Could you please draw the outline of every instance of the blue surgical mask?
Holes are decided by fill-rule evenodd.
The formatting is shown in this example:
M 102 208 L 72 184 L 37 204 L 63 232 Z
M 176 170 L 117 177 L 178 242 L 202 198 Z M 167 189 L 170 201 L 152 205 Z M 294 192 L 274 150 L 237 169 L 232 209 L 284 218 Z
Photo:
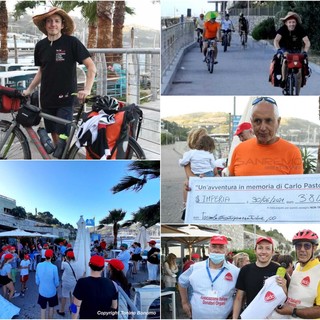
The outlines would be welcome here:
M 217 253 L 210 253 L 209 256 L 210 260 L 215 264 L 219 264 L 225 260 L 225 254 Z

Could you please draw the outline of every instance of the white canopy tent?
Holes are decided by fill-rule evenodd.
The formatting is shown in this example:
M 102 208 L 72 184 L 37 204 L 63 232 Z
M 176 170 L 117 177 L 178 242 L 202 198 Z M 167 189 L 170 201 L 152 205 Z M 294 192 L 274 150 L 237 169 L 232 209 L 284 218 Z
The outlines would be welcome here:
M 39 233 L 28 232 L 18 228 L 18 229 L 13 230 L 9 231 L 2 232 L 0 233 L 0 237 L 36 237 L 43 236 Z

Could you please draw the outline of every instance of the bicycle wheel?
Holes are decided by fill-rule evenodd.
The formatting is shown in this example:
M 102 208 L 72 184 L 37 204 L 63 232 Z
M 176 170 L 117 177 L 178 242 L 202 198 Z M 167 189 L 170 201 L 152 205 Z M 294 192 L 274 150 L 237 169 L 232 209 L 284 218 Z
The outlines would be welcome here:
M 292 96 L 293 95 L 294 95 L 295 79 L 293 74 L 291 72 L 288 76 L 287 82 L 288 86 L 288 94 Z
M 228 41 L 226 33 L 223 37 L 223 42 L 224 52 L 226 52 L 227 51 Z
M 209 63 L 209 72 L 212 73 L 213 73 L 214 65 L 214 52 L 212 51 L 210 52 Z
M 27 139 L 23 132 L 16 126 L 9 137 L 5 143 L 3 148 L 0 151 L 0 160 L 15 159 L 31 159 L 31 154 L 29 144 Z M 4 141 L 6 133 L 12 123 L 6 121 L 0 120 L 0 142 Z
M 146 159 L 145 153 L 144 152 L 141 147 L 136 140 L 131 137 L 129 137 L 128 146 L 126 155 L 125 159 Z M 79 148 L 74 144 L 73 144 L 67 156 L 67 159 L 86 159 L 86 152 L 85 147 L 81 147 Z

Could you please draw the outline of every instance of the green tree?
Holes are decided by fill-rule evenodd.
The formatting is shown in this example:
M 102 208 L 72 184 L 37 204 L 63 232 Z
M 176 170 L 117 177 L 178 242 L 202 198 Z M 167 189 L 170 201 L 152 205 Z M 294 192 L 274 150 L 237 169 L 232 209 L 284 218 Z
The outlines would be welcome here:
M 121 179 L 120 183 L 114 186 L 111 190 L 114 194 L 125 190 L 128 191 L 130 190 L 138 192 L 144 187 L 148 180 L 160 178 L 160 161 L 133 161 L 129 166 L 129 171 L 133 172 L 135 176 L 130 175 L 125 177 Z M 133 219 L 127 222 L 130 223 L 139 222 L 151 226 L 159 222 L 160 222 L 160 201 L 158 203 L 148 206 L 141 208 L 133 215 Z
M 101 229 L 102 228 L 104 224 L 112 224 L 113 226 L 113 231 L 114 239 L 113 244 L 116 249 L 117 245 L 117 241 L 118 231 L 120 227 L 120 226 L 119 222 L 123 220 L 127 212 L 120 209 L 109 210 L 109 215 L 99 221 L 100 225 L 99 225 L 98 229 Z
M 15 217 L 19 219 L 25 219 L 27 216 L 27 214 L 24 208 L 20 206 L 18 206 L 16 207 L 11 210 L 11 214 Z
M 303 162 L 303 164 L 304 174 L 308 174 L 315 173 L 317 168 L 317 159 L 306 149 L 308 148 L 303 148 L 305 149 L 300 149 L 301 154 Z

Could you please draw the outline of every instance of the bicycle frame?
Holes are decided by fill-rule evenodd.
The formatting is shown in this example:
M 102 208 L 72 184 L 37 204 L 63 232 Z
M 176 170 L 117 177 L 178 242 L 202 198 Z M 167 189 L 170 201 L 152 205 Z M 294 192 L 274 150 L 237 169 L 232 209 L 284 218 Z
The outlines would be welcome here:
M 69 150 L 75 133 L 77 128 L 77 125 L 81 116 L 85 104 L 81 104 L 78 112 L 74 120 L 68 120 L 48 114 L 40 112 L 40 117 L 54 122 L 60 124 L 65 125 L 69 125 L 71 126 L 69 135 L 61 158 L 66 159 Z M 47 160 L 51 158 L 42 145 L 38 136 L 34 129 L 31 127 L 24 127 L 28 135 L 33 142 L 40 154 L 42 158 Z M 2 143 L 0 145 L 0 152 L 9 138 L 15 127 L 19 125 L 15 118 L 14 118 L 4 138 Z M 12 141 L 8 143 L 8 148 L 10 148 Z M 4 150 L 4 154 L 7 152 Z

